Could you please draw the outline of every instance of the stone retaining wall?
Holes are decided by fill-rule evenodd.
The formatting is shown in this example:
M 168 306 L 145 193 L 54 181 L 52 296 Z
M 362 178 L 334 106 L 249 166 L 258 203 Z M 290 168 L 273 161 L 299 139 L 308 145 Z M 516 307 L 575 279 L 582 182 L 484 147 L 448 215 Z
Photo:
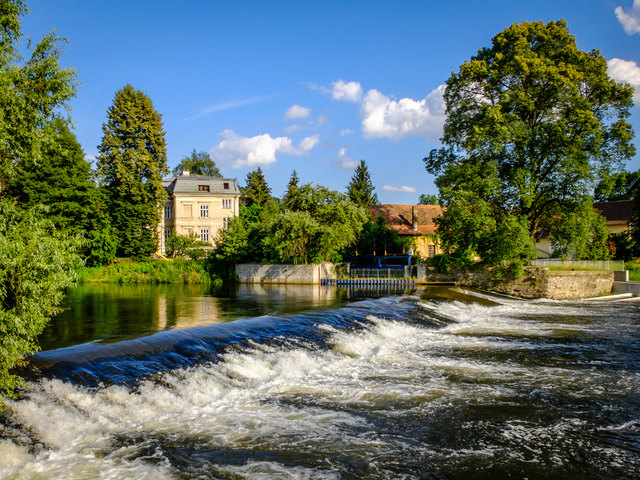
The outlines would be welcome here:
M 319 284 L 321 279 L 333 279 L 337 278 L 337 270 L 339 270 L 339 265 L 328 263 L 321 264 L 304 264 L 300 265 L 280 264 L 242 264 L 236 265 L 236 273 L 241 283 L 268 284 Z

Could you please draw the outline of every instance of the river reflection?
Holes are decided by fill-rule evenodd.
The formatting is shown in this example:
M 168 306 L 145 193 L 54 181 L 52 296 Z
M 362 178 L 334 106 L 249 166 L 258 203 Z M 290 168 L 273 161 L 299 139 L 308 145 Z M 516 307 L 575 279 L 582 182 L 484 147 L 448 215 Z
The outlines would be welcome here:
M 374 297 L 407 291 L 384 287 L 373 289 L 340 289 L 315 285 L 232 285 L 216 288 L 205 285 L 147 285 L 83 284 L 68 291 L 63 310 L 54 318 L 38 339 L 42 350 L 51 350 L 89 342 L 109 343 L 136 338 L 169 329 L 182 329 L 228 322 L 241 318 L 271 315 L 293 314 L 312 309 L 338 307 L 351 300 Z

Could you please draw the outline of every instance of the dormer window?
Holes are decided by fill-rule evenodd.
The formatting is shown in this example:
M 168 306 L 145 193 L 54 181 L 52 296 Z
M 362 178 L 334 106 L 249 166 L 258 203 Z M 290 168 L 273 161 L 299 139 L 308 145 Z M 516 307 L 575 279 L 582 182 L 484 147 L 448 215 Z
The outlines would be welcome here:
M 229 184 L 228 182 L 224 182 L 223 185 L 223 189 L 228 190 L 229 188 Z
M 208 185 L 199 185 L 198 188 L 199 191 L 202 192 L 210 192 L 210 186 Z

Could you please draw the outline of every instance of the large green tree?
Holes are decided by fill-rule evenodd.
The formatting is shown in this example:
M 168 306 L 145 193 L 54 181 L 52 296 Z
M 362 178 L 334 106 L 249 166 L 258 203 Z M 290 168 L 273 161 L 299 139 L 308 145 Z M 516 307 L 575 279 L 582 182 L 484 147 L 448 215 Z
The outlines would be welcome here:
M 158 238 L 157 230 L 160 219 L 159 205 L 163 204 L 166 198 L 166 192 L 162 185 L 162 176 L 168 173 L 165 137 L 161 115 L 157 112 L 148 96 L 129 85 L 127 85 L 115 93 L 113 104 L 107 111 L 107 122 L 103 124 L 103 139 L 98 147 L 99 153 L 97 173 L 102 186 L 106 191 L 111 220 L 118 237 L 118 255 L 128 257 L 145 257 L 156 251 Z
M 347 186 L 347 195 L 354 203 L 362 207 L 367 207 L 370 205 L 379 203 L 370 175 L 368 168 L 365 161 L 361 160 L 357 166 L 349 184 Z
M 203 175 L 221 178 L 223 176 L 215 163 L 207 152 L 198 152 L 194 149 L 189 156 L 183 157 L 180 162 L 172 171 L 172 175 L 181 175 L 183 171 L 188 170 L 190 174 Z
M 61 119 L 57 119 L 45 128 L 47 138 L 42 147 L 42 154 L 38 159 L 28 158 L 16 165 L 16 174 L 7 184 L 6 193 L 24 207 L 48 205 L 48 218 L 57 229 L 85 236 L 87 240 L 81 251 L 88 265 L 106 264 L 115 257 L 115 238 L 111 229 L 105 202 L 102 193 L 95 187 L 91 166 L 84 158 L 83 150 L 66 122 Z
M 288 210 L 294 211 L 299 209 L 300 193 L 299 178 L 296 171 L 294 170 L 291 175 L 283 200 L 283 209 Z
M 25 365 L 27 361 L 26 356 L 38 350 L 36 338 L 42 331 L 64 297 L 64 289 L 76 282 L 75 270 L 80 264 L 80 258 L 75 252 L 79 245 L 79 239 L 59 230 L 45 218 L 46 211 L 44 207 L 25 208 L 17 205 L 10 199 L 1 199 L 0 204 L 0 396 L 15 397 L 17 387 L 23 386 L 23 380 L 11 371 L 14 367 Z
M 569 217 L 575 222 L 591 222 L 591 215 L 577 215 L 592 203 L 591 193 L 599 171 L 619 169 L 634 153 L 632 129 L 627 119 L 632 102 L 632 87 L 617 83 L 608 76 L 606 60 L 598 51 L 584 52 L 579 50 L 564 20 L 545 24 L 541 22 L 515 24 L 495 36 L 490 47 L 483 48 L 448 79 L 444 96 L 447 114 L 442 141 L 446 148 L 434 150 L 424 160 L 428 171 L 437 176 L 436 183 L 445 209 L 439 227 L 445 248 L 471 255 L 479 254 L 485 261 L 495 263 L 523 260 L 534 255 L 531 239 L 544 232 L 555 239 L 559 233 L 556 227 Z M 504 241 L 521 242 L 508 248 L 500 244 Z
M 244 192 L 246 199 L 246 206 L 256 205 L 259 207 L 263 207 L 271 198 L 271 189 L 267 183 L 263 172 L 261 168 L 257 166 L 257 169 L 252 171 L 247 174 Z
M 19 54 L 18 45 L 22 37 L 21 28 L 21 16 L 28 12 L 23 0 L 0 0 L 0 195 L 5 181 L 15 176 L 15 167 L 24 161 L 37 161 L 41 156 L 41 150 L 49 135 L 46 127 L 55 118 L 62 117 L 68 101 L 76 92 L 76 83 L 75 72 L 71 69 L 61 68 L 59 62 L 61 54 L 61 40 L 52 33 L 47 34 L 34 48 L 26 60 Z

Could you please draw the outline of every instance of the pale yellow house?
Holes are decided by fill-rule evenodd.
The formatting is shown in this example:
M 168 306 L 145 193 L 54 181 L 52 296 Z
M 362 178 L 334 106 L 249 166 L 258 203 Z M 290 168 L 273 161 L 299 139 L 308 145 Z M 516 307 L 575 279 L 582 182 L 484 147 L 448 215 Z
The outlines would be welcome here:
M 163 207 L 162 217 L 159 229 L 160 240 L 159 245 L 159 252 L 164 254 L 166 250 L 166 242 L 172 232 L 181 235 L 195 234 L 201 241 L 213 243 L 219 230 L 226 227 L 230 219 L 238 215 L 241 192 L 237 184 L 237 180 L 198 175 L 191 175 L 188 171 L 184 171 L 182 175 L 163 180 L 163 185 L 168 194 L 168 198 Z

